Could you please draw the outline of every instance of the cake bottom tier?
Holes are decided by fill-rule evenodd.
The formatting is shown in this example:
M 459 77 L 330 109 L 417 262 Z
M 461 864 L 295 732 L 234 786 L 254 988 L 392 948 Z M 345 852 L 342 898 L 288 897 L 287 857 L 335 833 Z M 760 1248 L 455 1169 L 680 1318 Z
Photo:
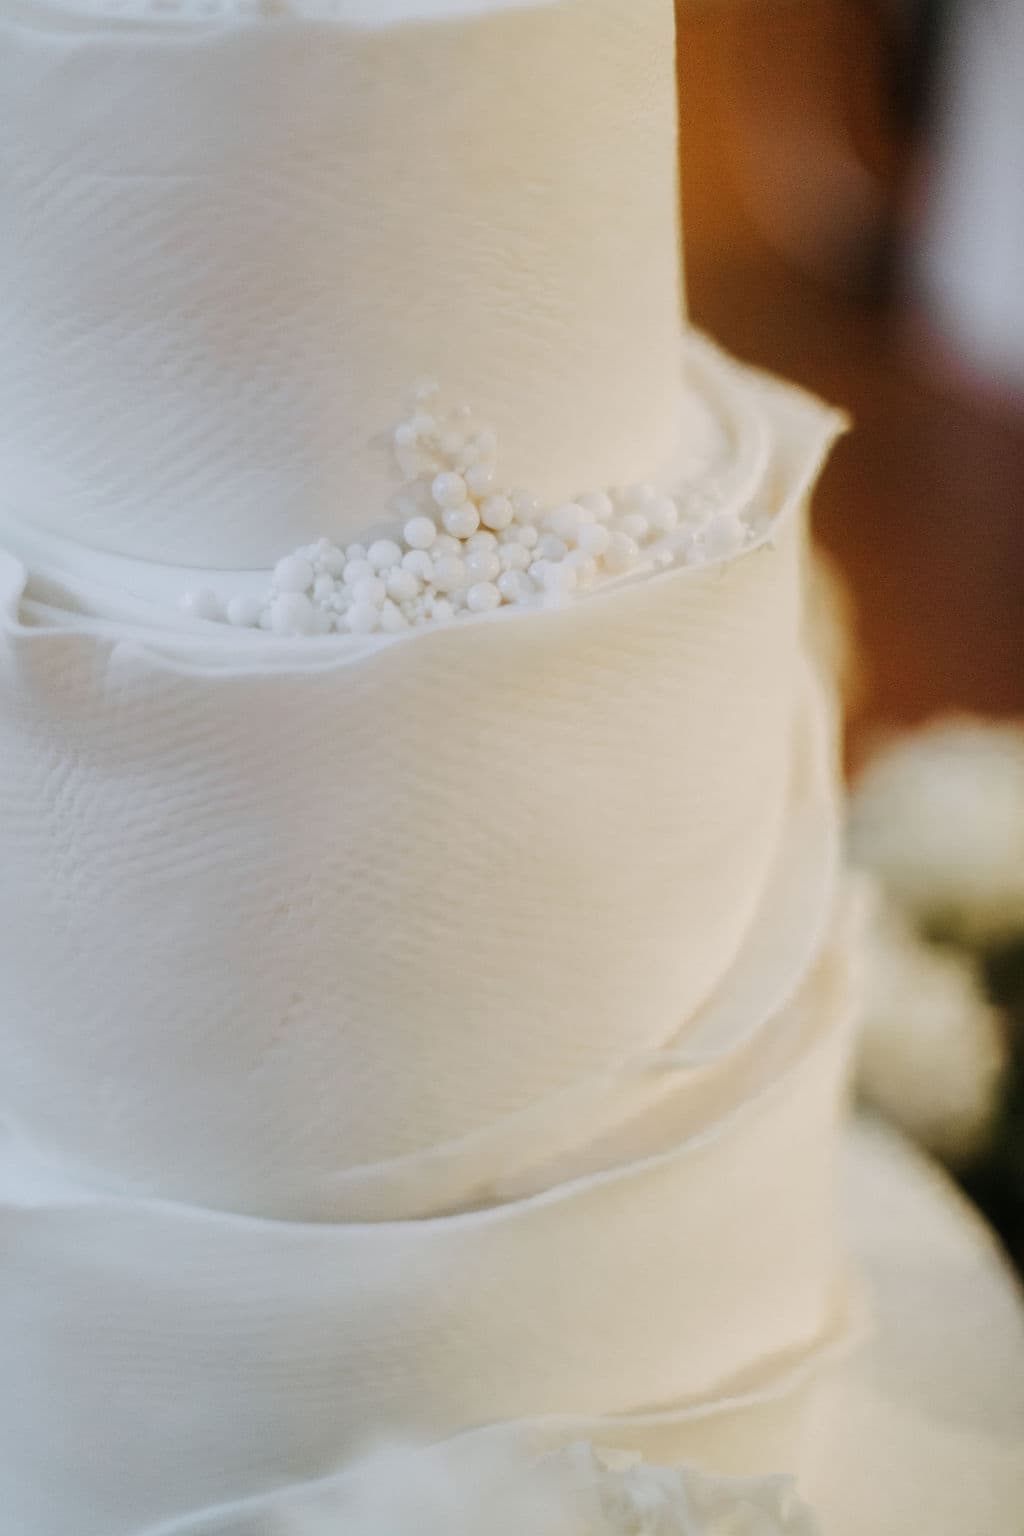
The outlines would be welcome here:
M 842 922 L 803 986 L 772 1026 L 779 1045 L 769 1078 L 710 1125 L 679 1130 L 613 1167 L 579 1175 L 538 1194 L 437 1218 L 369 1223 L 277 1221 L 103 1191 L 67 1176 L 11 1137 L 0 1151 L 0 1347 L 7 1385 L 0 1404 L 0 1502 L 16 1531 L 38 1536 L 153 1536 L 159 1533 L 268 1532 L 323 1499 L 367 1447 L 398 1435 L 437 1440 L 468 1434 L 522 1435 L 545 1444 L 583 1436 L 664 1459 L 683 1457 L 727 1471 L 770 1471 L 796 1464 L 823 1365 L 840 1351 L 853 1327 L 834 1215 L 834 1162 L 852 1004 L 850 945 Z

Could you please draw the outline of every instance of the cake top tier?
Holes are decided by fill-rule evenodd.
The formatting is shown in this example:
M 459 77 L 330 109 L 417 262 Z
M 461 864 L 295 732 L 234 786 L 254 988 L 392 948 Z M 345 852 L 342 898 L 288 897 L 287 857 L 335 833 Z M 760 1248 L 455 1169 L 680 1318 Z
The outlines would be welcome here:
M 551 499 L 595 485 L 655 478 L 672 451 L 678 410 L 680 304 L 676 183 L 673 5 L 659 0 L 305 0 L 299 5 L 239 0 L 8 0 L 0 5 L 0 89 L 6 127 L 0 165 L 0 496 L 10 514 L 93 547 L 185 566 L 266 567 L 286 549 L 321 536 L 341 540 L 392 526 L 389 436 L 415 379 L 439 374 L 500 430 L 509 477 Z

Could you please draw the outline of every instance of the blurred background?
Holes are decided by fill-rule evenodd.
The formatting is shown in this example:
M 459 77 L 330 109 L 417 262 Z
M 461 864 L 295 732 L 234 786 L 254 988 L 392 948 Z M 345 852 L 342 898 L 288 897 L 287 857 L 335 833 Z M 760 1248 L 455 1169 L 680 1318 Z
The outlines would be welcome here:
M 826 620 L 852 619 L 852 642 L 831 626 L 848 699 L 851 853 L 875 878 L 868 1004 L 859 1075 L 861 1095 L 948 1163 L 990 1217 L 1024 1273 L 1024 0 L 678 0 L 682 192 L 690 318 L 739 356 L 797 381 L 849 410 L 855 424 L 827 467 L 815 504 L 815 530 L 826 560 L 819 588 Z

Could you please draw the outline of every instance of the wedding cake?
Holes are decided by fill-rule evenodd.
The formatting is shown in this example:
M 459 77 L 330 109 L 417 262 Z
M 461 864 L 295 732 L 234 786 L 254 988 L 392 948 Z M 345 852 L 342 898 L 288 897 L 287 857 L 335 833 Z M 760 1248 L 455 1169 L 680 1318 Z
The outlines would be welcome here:
M 802 1473 L 822 1448 L 829 1383 L 859 1324 L 832 1188 L 854 997 L 856 922 L 839 888 L 834 711 L 803 620 L 808 494 L 842 418 L 805 394 L 734 364 L 685 323 L 679 276 L 673 6 L 656 0 L 0 0 L 0 570 L 2 1079 L 0 1083 L 0 1502 L 12 1536 L 241 1536 L 297 1530 L 366 1451 L 386 1441 L 524 1440 L 541 1451 L 580 1439 L 722 1474 Z

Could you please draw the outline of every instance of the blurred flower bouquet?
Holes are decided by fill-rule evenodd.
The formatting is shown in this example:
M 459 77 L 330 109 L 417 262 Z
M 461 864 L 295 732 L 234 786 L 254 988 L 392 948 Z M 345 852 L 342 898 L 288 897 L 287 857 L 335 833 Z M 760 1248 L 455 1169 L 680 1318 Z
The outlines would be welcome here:
M 1024 727 L 951 717 L 885 743 L 869 761 L 852 794 L 848 838 L 853 861 L 874 876 L 879 889 L 872 920 L 858 1081 L 862 1097 L 956 1170 L 969 1191 L 1002 1233 L 1019 1267 L 1024 1271 Z

